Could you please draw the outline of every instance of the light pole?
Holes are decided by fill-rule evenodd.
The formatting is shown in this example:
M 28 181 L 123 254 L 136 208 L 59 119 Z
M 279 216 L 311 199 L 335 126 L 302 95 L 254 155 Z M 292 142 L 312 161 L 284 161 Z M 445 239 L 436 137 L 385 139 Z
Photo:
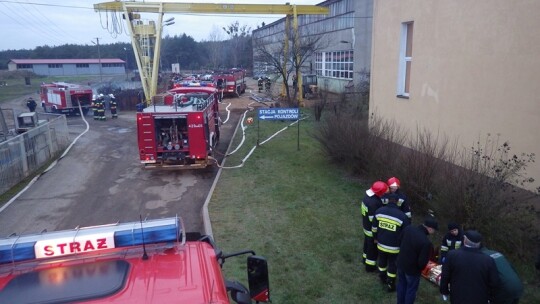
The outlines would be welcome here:
M 96 42 L 92 41 L 92 43 L 96 44 L 98 49 L 98 59 L 99 69 L 100 79 L 101 83 L 103 81 L 102 74 L 102 69 L 101 58 L 100 51 L 99 38 L 95 38 L 96 40 Z
M 129 78 L 128 59 L 128 50 L 125 46 L 124 48 L 125 52 L 125 57 L 126 61 L 125 59 L 126 65 L 125 63 L 126 76 L 126 80 L 127 82 Z

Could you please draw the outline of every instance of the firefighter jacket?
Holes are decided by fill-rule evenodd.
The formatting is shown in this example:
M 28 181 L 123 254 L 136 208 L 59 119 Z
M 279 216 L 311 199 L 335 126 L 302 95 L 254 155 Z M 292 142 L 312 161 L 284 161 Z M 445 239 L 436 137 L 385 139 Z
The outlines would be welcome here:
M 450 295 L 450 303 L 484 304 L 493 299 L 493 294 L 500 284 L 497 268 L 494 259 L 483 253 L 478 248 L 462 247 L 460 249 L 451 251 L 448 253 L 446 261 L 442 267 L 442 273 L 440 283 L 440 293 L 444 295 Z
M 383 205 L 381 200 L 378 196 L 374 195 L 370 196 L 366 194 L 362 202 L 361 206 L 361 210 L 363 225 L 363 229 L 365 236 L 371 237 L 373 236 L 372 231 L 372 226 L 373 218 L 377 209 L 378 209 Z
M 427 229 L 423 225 L 415 226 L 409 225 L 403 229 L 403 236 L 401 241 L 399 254 L 397 260 L 397 268 L 411 276 L 420 276 L 422 271 L 428 263 L 431 250 L 432 250 L 432 244 L 428 237 L 429 233 Z
M 496 289 L 494 294 L 492 303 L 497 304 L 502 304 L 517 303 L 523 293 L 523 284 L 515 270 L 506 258 L 500 253 L 496 251 L 488 249 L 484 247 L 481 251 L 492 258 L 495 262 L 498 271 L 500 282 L 499 288 Z
M 409 201 L 406 195 L 400 190 L 402 189 L 398 189 L 393 193 L 389 193 L 385 194 L 382 198 L 383 204 L 385 205 L 389 203 L 389 196 L 393 194 L 397 196 L 397 201 L 396 203 L 400 210 L 402 211 L 411 219 L 412 215 Z
M 462 245 L 463 239 L 463 233 L 461 229 L 459 229 L 458 235 L 455 236 L 449 232 L 448 231 L 444 237 L 443 237 L 440 249 L 440 252 L 439 263 L 444 263 L 447 253 L 451 250 L 459 249 Z
M 409 218 L 403 213 L 395 203 L 390 203 L 377 210 L 373 219 L 372 230 L 373 236 L 377 241 L 377 248 L 382 251 L 395 254 L 399 253 L 400 245 L 402 237 L 402 231 L 410 222 Z

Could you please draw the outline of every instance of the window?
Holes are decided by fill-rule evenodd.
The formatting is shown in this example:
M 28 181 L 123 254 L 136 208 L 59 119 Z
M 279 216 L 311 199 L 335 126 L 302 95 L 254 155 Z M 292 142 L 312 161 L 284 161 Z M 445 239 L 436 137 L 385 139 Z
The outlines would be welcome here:
M 62 64 L 48 64 L 48 68 L 62 68 Z
M 79 63 L 75 65 L 77 66 L 75 67 L 80 68 L 89 68 L 89 64 L 87 63 Z
M 121 63 L 102 63 L 102 67 L 122 67 L 125 66 Z
M 353 51 L 349 50 L 347 51 L 321 52 L 315 54 L 315 66 L 316 74 L 322 76 L 345 79 L 353 79 Z
M 400 47 L 399 66 L 398 79 L 397 96 L 403 96 L 408 97 L 410 88 L 410 80 L 412 60 L 413 34 L 413 22 L 405 22 L 407 23 L 402 23 Z
M 33 65 L 31 64 L 17 64 L 17 69 L 32 69 L 33 67 Z

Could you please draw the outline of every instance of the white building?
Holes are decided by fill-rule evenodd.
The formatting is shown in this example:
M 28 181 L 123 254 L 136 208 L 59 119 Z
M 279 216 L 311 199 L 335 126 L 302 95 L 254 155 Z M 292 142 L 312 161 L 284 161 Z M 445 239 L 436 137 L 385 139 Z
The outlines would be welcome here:
M 126 71 L 125 68 L 126 62 L 120 59 L 104 59 L 11 59 L 8 64 L 8 70 L 11 71 L 21 70 L 33 72 L 38 75 L 51 76 L 93 75 L 125 75 Z

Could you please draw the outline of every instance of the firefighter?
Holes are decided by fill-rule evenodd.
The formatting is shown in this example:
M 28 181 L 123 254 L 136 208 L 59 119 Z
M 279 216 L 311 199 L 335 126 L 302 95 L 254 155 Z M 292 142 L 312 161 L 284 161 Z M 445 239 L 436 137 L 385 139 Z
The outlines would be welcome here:
M 266 93 L 269 93 L 271 88 L 271 82 L 269 77 L 266 77 L 265 82 L 265 89 Z
M 409 201 L 407 197 L 400 188 L 400 181 L 397 177 L 392 177 L 388 179 L 387 183 L 389 187 L 390 191 L 389 194 L 392 193 L 396 194 L 398 197 L 397 206 L 411 219 L 412 215 Z M 385 205 L 388 203 L 388 199 L 385 197 L 383 197 L 382 200 Z
M 113 94 L 109 94 L 110 99 L 109 104 L 110 109 L 112 117 L 112 119 L 114 119 L 118 117 L 117 110 L 117 103 L 114 95 Z
M 448 225 L 448 231 L 443 238 L 440 249 L 439 263 L 444 264 L 447 255 L 449 251 L 457 249 L 461 247 L 463 238 L 463 234 L 460 228 L 459 224 L 451 222 Z
M 27 106 L 30 112 L 35 112 L 35 108 L 36 110 L 37 105 L 36 101 L 31 97 L 29 98 L 28 99 L 26 103 L 26 107 Z
M 98 120 L 104 121 L 106 120 L 105 111 L 105 102 L 103 94 L 99 94 L 98 99 L 97 108 L 98 116 Z
M 382 283 L 386 285 L 389 292 L 394 292 L 396 287 L 397 267 L 396 262 L 399 251 L 403 229 L 410 224 L 410 220 L 404 212 L 397 206 L 398 197 L 395 193 L 387 196 L 388 200 L 387 204 L 377 210 L 373 218 L 372 230 L 374 240 L 377 245 L 378 254 L 377 265 L 379 272 L 379 277 Z
M 387 184 L 381 181 L 376 181 L 371 187 L 370 189 L 366 190 L 366 194 L 362 201 L 361 208 L 364 236 L 363 252 L 362 259 L 365 266 L 366 272 L 373 272 L 376 270 L 377 250 L 373 237 L 372 228 L 372 223 L 376 210 L 382 206 L 382 202 L 381 198 L 388 190 Z
M 97 98 L 95 94 L 93 97 L 92 103 L 93 115 L 94 120 L 98 120 L 99 119 L 98 112 L 98 104 L 99 100 Z
M 263 90 L 263 80 L 260 76 L 258 79 L 258 91 L 260 94 Z

